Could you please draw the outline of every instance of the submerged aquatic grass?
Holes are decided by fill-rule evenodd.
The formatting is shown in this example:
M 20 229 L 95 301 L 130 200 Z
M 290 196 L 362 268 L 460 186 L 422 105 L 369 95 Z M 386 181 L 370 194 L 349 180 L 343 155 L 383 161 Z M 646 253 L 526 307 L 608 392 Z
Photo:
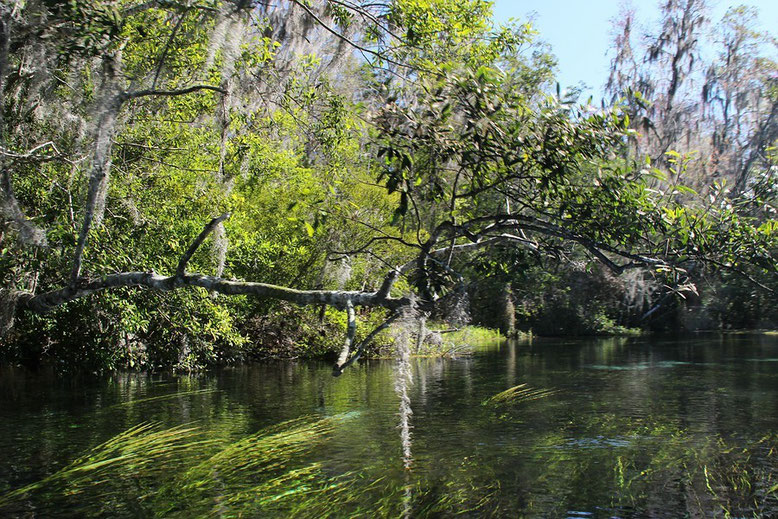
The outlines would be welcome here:
M 184 426 L 161 430 L 159 424 L 143 423 L 129 429 L 92 449 L 86 454 L 46 478 L 0 496 L 0 510 L 34 492 L 75 495 L 100 485 L 109 486 L 115 482 L 110 475 L 120 473 L 133 473 L 147 477 L 159 472 L 163 467 L 184 462 L 186 454 L 196 449 L 204 448 L 214 442 L 204 438 L 198 429 Z
M 321 419 L 307 417 L 285 422 L 237 440 L 206 439 L 206 431 L 191 425 L 164 429 L 160 424 L 144 423 L 126 430 L 94 448 L 64 468 L 38 481 L 0 496 L 0 516 L 23 515 L 32 497 L 39 515 L 178 517 L 292 517 L 315 518 L 339 515 L 370 517 L 397 517 L 410 510 L 427 516 L 454 511 L 473 511 L 485 506 L 496 493 L 499 485 L 494 482 L 484 485 L 484 493 L 471 481 L 463 485 L 451 481 L 444 496 L 416 480 L 399 483 L 388 477 L 370 475 L 371 471 L 335 473 L 310 456 L 314 449 L 321 447 L 337 425 L 350 418 L 350 413 Z
M 147 423 L 130 428 L 98 446 L 46 478 L 0 496 L 0 516 L 19 516 L 30 512 L 30 503 L 35 503 L 34 515 L 98 516 L 111 517 L 324 517 L 333 516 L 376 517 L 472 515 L 505 515 L 515 503 L 511 493 L 504 491 L 501 476 L 475 455 L 453 464 L 442 462 L 446 469 L 445 478 L 436 481 L 400 469 L 400 451 L 396 473 L 369 460 L 357 471 L 339 471 L 316 458 L 338 426 L 347 422 L 352 413 L 325 418 L 309 417 L 284 422 L 238 439 L 208 438 L 204 429 L 191 425 L 167 428 Z M 768 516 L 778 508 L 778 435 L 769 435 L 748 445 L 713 435 L 701 442 L 699 435 L 656 420 L 637 423 L 616 414 L 597 414 L 590 421 L 576 424 L 583 436 L 604 438 L 596 442 L 572 442 L 563 429 L 536 443 L 532 452 L 543 460 L 538 472 L 525 475 L 537 484 L 537 491 L 527 493 L 527 514 L 555 515 L 566 510 L 548 509 L 575 482 L 593 473 L 593 467 L 613 466 L 613 487 L 619 491 L 613 506 L 639 510 L 640 498 L 653 488 L 673 489 L 681 484 L 691 500 L 686 506 L 696 513 L 729 516 Z M 497 405 L 528 401 L 555 393 L 551 390 L 537 390 L 522 383 L 483 402 Z
M 78 513 L 85 515 L 156 515 L 185 517 L 230 516 L 273 512 L 281 516 L 304 505 L 312 512 L 321 509 L 315 504 L 329 501 L 320 497 L 322 493 L 334 493 L 348 484 L 344 477 L 326 475 L 320 464 L 307 459 L 313 449 L 331 433 L 335 424 L 347 418 L 338 416 L 321 419 L 304 418 L 286 422 L 232 442 L 206 438 L 205 431 L 193 426 L 182 426 L 164 429 L 158 424 L 145 423 L 133 427 L 104 442 L 62 469 L 38 481 L 0 496 L 0 515 L 20 513 L 27 497 L 37 495 L 39 501 L 60 512 L 73 503 L 73 496 L 82 495 L 78 500 Z
M 525 383 L 512 387 L 493 396 L 485 400 L 481 405 L 500 405 L 515 404 L 539 399 L 551 396 L 558 392 L 552 389 L 537 389 L 530 387 Z

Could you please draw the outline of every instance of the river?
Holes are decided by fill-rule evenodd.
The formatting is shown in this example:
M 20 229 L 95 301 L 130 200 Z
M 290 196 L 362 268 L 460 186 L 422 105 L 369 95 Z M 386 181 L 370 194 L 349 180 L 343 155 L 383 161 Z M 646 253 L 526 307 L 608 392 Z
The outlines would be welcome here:
M 340 378 L 332 378 L 329 364 L 314 362 L 269 362 L 194 376 L 123 374 L 92 380 L 30 374 L 8 368 L 0 370 L 0 517 L 450 517 L 655 517 L 778 516 L 778 336 L 709 334 L 680 339 L 616 338 L 597 340 L 535 340 L 531 343 L 505 342 L 459 358 L 414 358 L 405 374 L 394 360 L 372 360 L 348 369 Z

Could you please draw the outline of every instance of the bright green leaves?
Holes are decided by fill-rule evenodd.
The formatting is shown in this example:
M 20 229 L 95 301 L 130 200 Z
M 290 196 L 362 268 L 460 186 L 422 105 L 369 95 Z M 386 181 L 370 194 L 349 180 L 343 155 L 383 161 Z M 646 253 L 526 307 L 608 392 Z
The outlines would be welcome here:
M 445 0 L 399 0 L 392 3 L 389 18 L 401 30 L 402 44 L 393 49 L 394 54 L 403 61 L 419 69 L 421 74 L 440 70 L 442 66 L 458 67 L 463 64 L 473 67 L 483 64 L 501 63 L 511 65 L 512 57 L 518 54 L 522 47 L 529 44 L 534 34 L 529 24 L 518 25 L 513 23 L 496 27 L 492 18 L 492 2 L 484 0 L 468 0 L 456 2 Z
M 309 237 L 313 238 L 315 231 L 314 226 L 307 222 L 304 222 L 304 223 L 306 231 Z
M 392 21 L 405 29 L 405 38 L 410 45 L 421 48 L 438 45 L 441 37 L 445 38 L 453 45 L 469 42 L 473 36 L 487 29 L 492 12 L 492 3 L 484 0 L 467 0 L 459 2 L 452 2 L 445 0 L 399 0 L 393 4 L 391 16 Z
M 123 57 L 125 74 L 131 79 L 138 81 L 145 79 L 159 86 L 165 86 L 169 89 L 174 89 L 177 83 L 185 84 L 198 76 L 203 83 L 211 79 L 205 66 L 209 57 L 209 47 L 211 35 L 215 25 L 215 20 L 199 9 L 174 9 L 150 8 L 141 10 L 125 19 L 122 34 L 124 45 Z

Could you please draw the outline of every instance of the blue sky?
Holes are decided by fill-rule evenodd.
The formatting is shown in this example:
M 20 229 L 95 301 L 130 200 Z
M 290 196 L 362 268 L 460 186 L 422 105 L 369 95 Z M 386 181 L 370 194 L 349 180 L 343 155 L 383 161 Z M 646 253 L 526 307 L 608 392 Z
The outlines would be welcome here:
M 500 22 L 513 18 L 525 21 L 530 13 L 534 13 L 535 21 L 534 25 L 541 39 L 549 43 L 558 60 L 558 79 L 562 87 L 576 85 L 582 81 L 591 89 L 587 92 L 599 99 L 606 79 L 610 59 L 606 54 L 612 38 L 611 20 L 619 14 L 622 0 L 494 0 L 495 19 Z M 711 2 L 713 21 L 719 21 L 730 5 L 750 5 L 758 8 L 762 30 L 769 29 L 774 35 L 778 30 L 778 0 L 745 0 L 738 2 L 723 0 Z M 631 3 L 645 27 L 658 16 L 658 0 L 635 0 Z

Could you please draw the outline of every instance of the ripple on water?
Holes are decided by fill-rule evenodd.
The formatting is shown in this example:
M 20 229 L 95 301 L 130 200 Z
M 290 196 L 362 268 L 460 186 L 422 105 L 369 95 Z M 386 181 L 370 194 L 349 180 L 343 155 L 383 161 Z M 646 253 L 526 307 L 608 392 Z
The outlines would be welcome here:
M 624 448 L 632 446 L 632 442 L 624 438 L 612 438 L 601 436 L 595 436 L 597 437 L 579 438 L 571 438 L 562 445 L 557 446 L 557 448 L 566 448 L 570 447 L 579 448 Z
M 612 371 L 638 371 L 652 369 L 656 368 L 661 369 L 667 369 L 685 366 L 718 366 L 718 363 L 706 363 L 682 361 L 669 361 L 647 362 L 643 362 L 626 365 L 614 365 L 592 364 L 583 366 L 588 369 Z

